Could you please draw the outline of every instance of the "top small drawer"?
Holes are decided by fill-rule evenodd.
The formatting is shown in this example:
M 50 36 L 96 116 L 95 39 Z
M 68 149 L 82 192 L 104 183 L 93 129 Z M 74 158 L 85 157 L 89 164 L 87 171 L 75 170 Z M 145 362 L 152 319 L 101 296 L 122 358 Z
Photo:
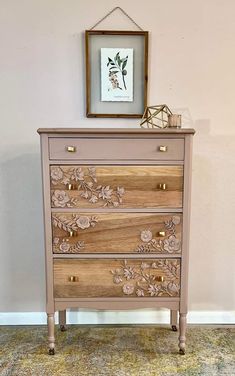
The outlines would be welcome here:
M 104 160 L 108 159 L 115 160 L 163 160 L 180 161 L 184 159 L 184 139 L 177 138 L 173 139 L 167 138 L 145 138 L 140 139 L 136 138 L 94 138 L 62 137 L 64 138 L 51 137 L 49 140 L 49 156 L 51 160 Z

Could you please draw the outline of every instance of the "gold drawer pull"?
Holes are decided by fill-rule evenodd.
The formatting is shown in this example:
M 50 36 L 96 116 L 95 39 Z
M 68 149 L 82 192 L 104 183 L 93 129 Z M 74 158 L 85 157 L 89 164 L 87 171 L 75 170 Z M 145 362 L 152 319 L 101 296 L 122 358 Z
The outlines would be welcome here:
M 165 237 L 166 234 L 165 231 L 159 231 L 158 234 L 159 237 Z
M 75 231 L 71 230 L 69 232 L 69 236 L 71 237 L 75 237 L 77 234 Z
M 165 183 L 161 183 L 158 185 L 158 189 L 162 190 L 166 190 L 167 189 L 167 185 Z
M 159 282 L 164 282 L 165 279 L 164 276 L 157 276 L 156 275 L 155 280 Z
M 76 150 L 77 150 L 75 146 L 66 146 L 66 150 L 69 152 L 76 152 Z
M 76 190 L 77 189 L 77 185 L 76 184 L 72 184 L 70 183 L 68 184 L 67 185 L 67 189 L 70 190 Z
M 69 276 L 68 280 L 70 281 L 68 282 L 78 282 L 79 280 L 80 279 L 76 276 Z
M 163 145 L 159 146 L 159 151 L 162 152 L 166 152 L 167 150 L 167 146 Z

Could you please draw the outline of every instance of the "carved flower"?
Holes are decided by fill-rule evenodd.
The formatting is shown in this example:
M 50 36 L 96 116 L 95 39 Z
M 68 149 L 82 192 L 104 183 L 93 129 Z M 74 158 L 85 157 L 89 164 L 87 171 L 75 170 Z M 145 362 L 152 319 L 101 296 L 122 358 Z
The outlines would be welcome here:
M 85 229 L 90 227 L 90 221 L 89 217 L 85 216 L 80 216 L 76 221 L 77 226 L 82 229 Z
M 136 295 L 140 297 L 143 296 L 144 296 L 144 291 L 141 289 L 137 289 L 136 291 Z
M 55 190 L 52 196 L 52 201 L 54 206 L 57 207 L 65 207 L 68 202 L 70 201 L 69 197 L 65 191 L 61 190 Z
M 89 201 L 90 202 L 94 204 L 95 203 L 99 200 L 98 199 L 96 195 L 92 195 Z
M 74 168 L 73 173 L 71 177 L 73 180 L 80 181 L 84 180 L 84 172 L 83 172 L 81 167 L 77 168 Z
M 145 230 L 141 232 L 141 240 L 144 242 L 148 242 L 152 240 L 152 232 L 149 230 Z
M 99 197 L 103 199 L 103 200 L 107 200 L 111 199 L 111 196 L 113 191 L 109 186 L 103 187 L 105 186 L 101 187 L 100 194 L 99 192 Z
M 164 240 L 164 250 L 170 253 L 176 252 L 180 250 L 180 248 L 181 244 L 179 239 L 178 239 L 173 235 L 172 235 L 168 237 L 170 238 Z
M 121 283 L 122 281 L 122 279 L 120 275 L 114 275 L 113 280 L 114 283 L 117 284 Z
M 55 237 L 53 240 L 53 244 L 56 245 L 60 244 L 59 243 L 59 238 Z
M 179 285 L 175 284 L 177 283 L 171 282 L 170 282 L 167 287 L 170 293 L 175 294 L 177 294 L 178 296 L 179 290 Z
M 153 285 L 149 285 L 148 289 L 148 293 L 152 296 L 157 296 L 161 288 L 157 285 L 155 284 Z
M 62 252 L 68 252 L 70 248 L 70 246 L 68 242 L 63 242 L 59 245 L 61 246 L 59 247 Z
M 53 184 L 56 184 L 56 181 L 61 180 L 63 177 L 63 172 L 60 167 L 56 166 L 52 166 L 51 169 L 51 174 L 50 172 L 52 181 Z
M 123 293 L 127 295 L 131 295 L 134 291 L 134 285 L 130 284 L 124 284 L 123 287 Z
M 180 217 L 178 216 L 173 216 L 172 218 L 172 222 L 176 225 L 178 225 L 180 222 Z

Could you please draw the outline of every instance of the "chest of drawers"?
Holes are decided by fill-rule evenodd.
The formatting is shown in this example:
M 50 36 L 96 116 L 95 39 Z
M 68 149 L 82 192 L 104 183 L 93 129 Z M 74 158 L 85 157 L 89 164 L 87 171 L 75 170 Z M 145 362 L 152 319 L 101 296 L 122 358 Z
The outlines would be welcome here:
M 48 319 L 49 347 L 49 354 L 55 353 L 54 321 L 55 311 L 59 311 L 59 323 L 62 331 L 66 329 L 66 309 L 75 307 L 80 308 L 103 309 L 168 308 L 171 312 L 171 328 L 176 331 L 179 323 L 179 352 L 185 354 L 185 340 L 186 326 L 189 232 L 192 141 L 194 129 L 166 130 L 138 129 L 71 129 L 40 129 L 43 185 L 45 236 L 46 282 L 46 307 Z

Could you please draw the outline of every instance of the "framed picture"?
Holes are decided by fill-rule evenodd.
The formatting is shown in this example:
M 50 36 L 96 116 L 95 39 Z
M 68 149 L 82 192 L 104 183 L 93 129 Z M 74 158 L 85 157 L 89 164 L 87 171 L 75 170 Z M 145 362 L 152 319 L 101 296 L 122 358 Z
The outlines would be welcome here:
M 147 103 L 148 60 L 148 32 L 144 31 L 114 31 L 90 30 L 85 32 L 86 52 L 86 113 L 87 117 L 104 117 L 141 118 Z

